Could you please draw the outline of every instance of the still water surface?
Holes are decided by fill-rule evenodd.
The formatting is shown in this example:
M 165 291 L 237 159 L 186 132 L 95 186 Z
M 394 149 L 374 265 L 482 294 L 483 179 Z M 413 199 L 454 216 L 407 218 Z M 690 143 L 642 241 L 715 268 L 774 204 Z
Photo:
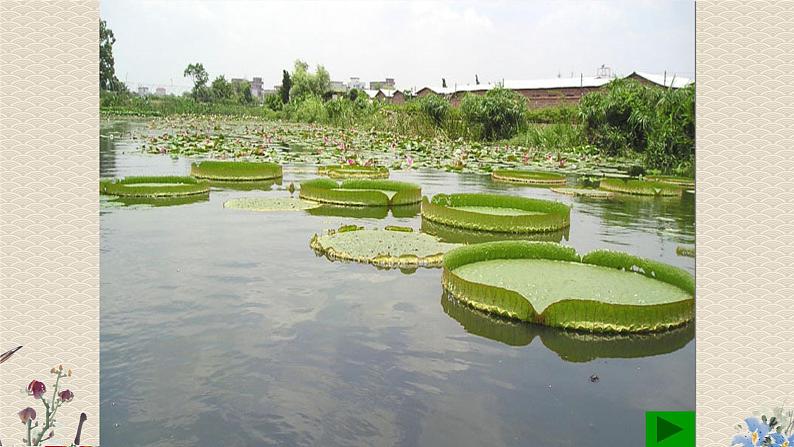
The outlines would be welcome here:
M 365 218 L 338 217 L 336 212 L 257 213 L 222 208 L 225 200 L 249 196 L 288 196 L 287 191 L 237 191 L 223 188 L 212 191 L 209 200 L 172 206 L 103 208 L 101 214 L 101 381 L 102 444 L 108 446 L 503 446 L 633 447 L 644 443 L 644 410 L 694 410 L 695 355 L 692 326 L 663 336 L 595 338 L 493 319 L 443 298 L 439 269 L 420 269 L 412 273 L 328 260 L 315 255 L 308 246 L 311 235 L 352 222 L 369 227 L 393 224 L 421 227 L 421 217 L 383 216 L 376 212 Z M 694 199 L 687 193 L 683 199 L 627 199 L 607 201 L 567 197 L 544 189 L 492 183 L 487 176 L 428 171 L 394 172 L 390 178 L 420 183 L 426 196 L 442 192 L 497 192 L 551 199 L 573 204 L 570 233 L 551 236 L 583 253 L 598 248 L 612 248 L 694 270 L 694 260 L 674 254 L 677 245 L 694 243 Z M 141 154 L 125 136 L 134 122 L 102 123 L 100 176 L 188 174 L 190 160 Z M 285 168 L 284 184 L 314 177 L 294 167 Z

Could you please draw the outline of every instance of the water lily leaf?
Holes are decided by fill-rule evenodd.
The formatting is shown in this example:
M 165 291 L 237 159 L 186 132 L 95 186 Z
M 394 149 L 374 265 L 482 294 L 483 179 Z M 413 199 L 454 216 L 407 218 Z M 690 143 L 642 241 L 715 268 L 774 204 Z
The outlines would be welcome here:
M 615 194 L 613 192 L 595 189 L 581 188 L 549 188 L 554 192 L 562 194 L 569 195 L 577 197 L 600 198 L 612 198 Z
M 492 179 L 496 181 L 525 184 L 530 185 L 546 186 L 553 185 L 566 185 L 566 177 L 561 174 L 549 172 L 517 170 L 501 170 L 494 170 L 491 175 Z
M 229 208 L 264 212 L 287 211 L 295 211 L 312 209 L 320 206 L 319 203 L 291 197 L 279 197 L 275 198 L 269 197 L 246 197 L 232 199 L 224 203 L 224 208 Z

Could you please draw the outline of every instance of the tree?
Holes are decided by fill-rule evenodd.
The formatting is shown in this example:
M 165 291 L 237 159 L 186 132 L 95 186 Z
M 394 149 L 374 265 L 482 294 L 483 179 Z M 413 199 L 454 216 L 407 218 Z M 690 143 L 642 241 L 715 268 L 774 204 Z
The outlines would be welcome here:
M 99 27 L 99 58 L 100 90 L 121 91 L 126 91 L 126 86 L 118 80 L 115 74 L 114 60 L 112 48 L 116 40 L 112 31 L 107 25 L 106 20 L 100 20 Z
M 244 80 L 244 81 L 232 84 L 234 91 L 234 95 L 241 104 L 249 104 L 253 103 L 254 99 L 251 90 L 251 85 L 249 81 Z
M 282 104 L 288 104 L 290 97 L 290 92 L 292 85 L 292 83 L 289 72 L 287 70 L 283 70 L 282 83 L 279 90 L 279 95 L 281 99 Z
M 207 94 L 206 87 L 209 77 L 207 72 L 201 63 L 197 63 L 193 64 L 189 64 L 182 75 L 185 77 L 190 77 L 194 85 L 193 90 L 193 97 L 198 100 L 202 99 L 206 99 Z
M 307 63 L 300 60 L 296 60 L 293 72 L 291 76 L 292 85 L 290 91 L 290 100 L 301 100 L 308 96 L 316 96 L 322 98 L 326 93 L 330 91 L 330 76 L 327 70 L 321 65 L 317 65 L 314 74 L 309 72 Z
M 226 101 L 230 99 L 234 96 L 234 89 L 231 84 L 227 81 L 223 75 L 216 77 L 213 81 L 211 85 L 212 98 L 216 101 Z
M 445 78 L 442 78 L 442 88 L 447 88 L 447 84 Z

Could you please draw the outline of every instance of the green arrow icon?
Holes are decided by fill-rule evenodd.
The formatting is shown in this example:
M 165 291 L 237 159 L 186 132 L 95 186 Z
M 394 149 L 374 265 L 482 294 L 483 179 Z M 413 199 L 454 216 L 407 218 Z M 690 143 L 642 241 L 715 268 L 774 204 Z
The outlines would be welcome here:
M 692 411 L 649 411 L 645 413 L 646 425 L 646 447 L 695 447 L 695 413 Z
M 683 431 L 683 428 L 660 417 L 657 417 L 656 436 L 657 444 L 680 432 Z

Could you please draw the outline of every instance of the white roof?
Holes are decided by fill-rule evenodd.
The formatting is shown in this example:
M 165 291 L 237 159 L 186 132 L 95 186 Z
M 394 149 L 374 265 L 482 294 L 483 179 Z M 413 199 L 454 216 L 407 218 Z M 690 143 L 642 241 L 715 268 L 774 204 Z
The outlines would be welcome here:
M 374 98 L 377 94 L 379 90 L 375 90 L 365 89 L 363 90 L 370 98 Z
M 667 87 L 678 88 L 683 88 L 693 83 L 693 80 L 685 77 L 681 77 L 674 74 L 667 74 L 666 76 L 663 74 L 653 74 L 635 71 L 634 74 L 658 85 Z
M 455 89 L 447 87 L 426 86 L 421 89 L 418 90 L 426 89 L 425 88 L 430 90 L 435 93 L 440 95 L 444 95 L 454 93 Z

